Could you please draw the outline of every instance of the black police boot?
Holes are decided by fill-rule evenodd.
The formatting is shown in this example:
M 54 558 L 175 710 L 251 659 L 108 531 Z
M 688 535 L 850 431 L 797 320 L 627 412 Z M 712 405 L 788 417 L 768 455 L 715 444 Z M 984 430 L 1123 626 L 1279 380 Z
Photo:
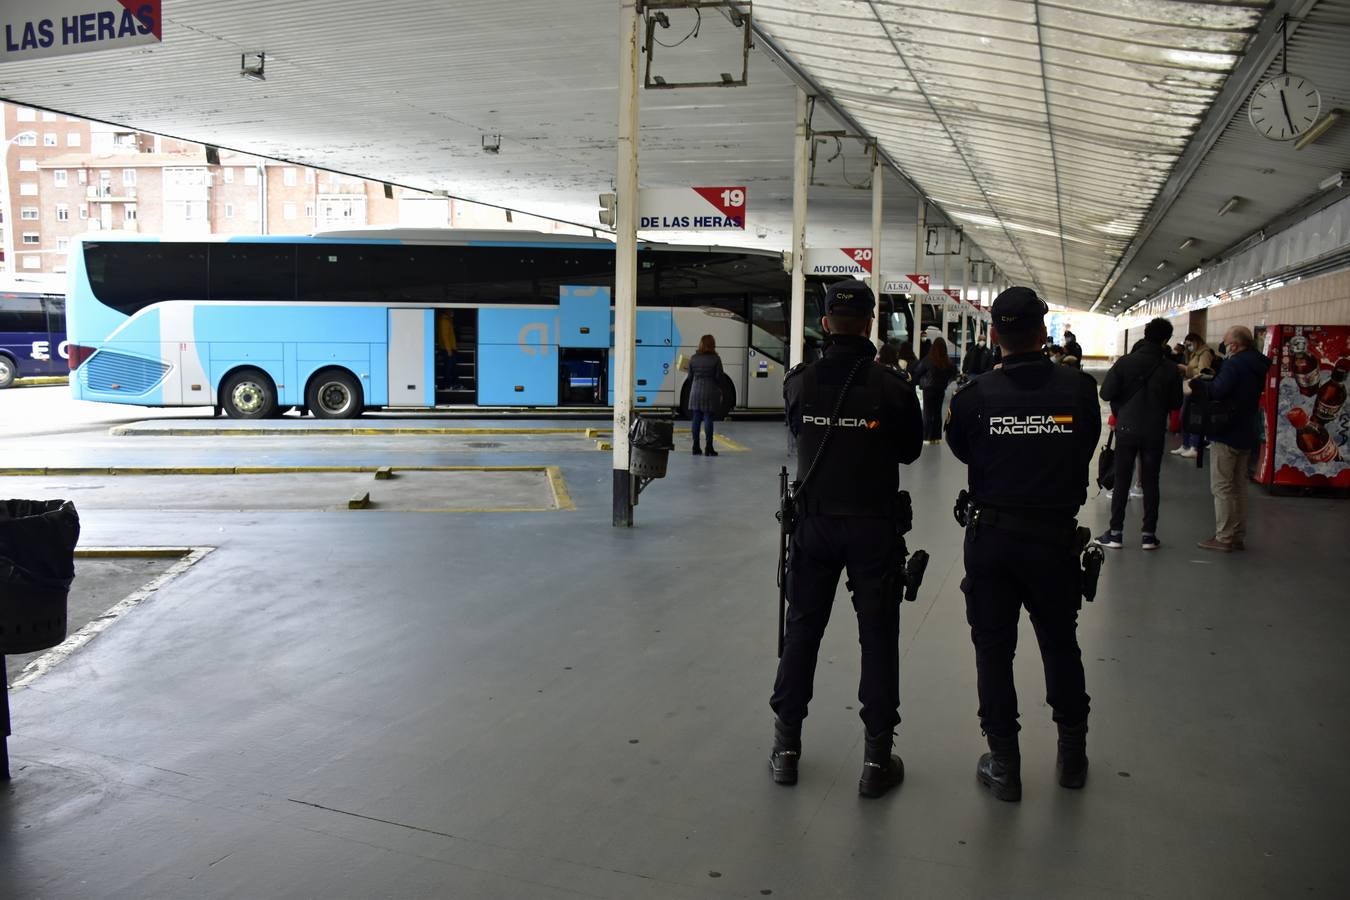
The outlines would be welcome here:
M 889 730 L 879 735 L 866 734 L 864 763 L 858 786 L 859 795 L 869 798 L 879 798 L 904 780 L 904 766 L 900 757 L 892 753 L 893 741 L 893 733 Z
M 1089 760 L 1086 755 L 1086 744 L 1087 722 L 1074 724 L 1058 724 L 1057 773 L 1058 783 L 1065 788 L 1080 789 L 1085 785 Z
M 992 734 L 987 734 L 987 740 L 990 751 L 980 757 L 977 768 L 977 778 L 980 784 L 986 786 L 997 799 L 1013 802 L 1021 800 L 1022 786 L 1020 776 L 1020 754 L 1017 737 L 1015 733 L 1010 737 L 999 737 Z
M 801 750 L 801 725 L 790 726 L 775 717 L 774 724 L 775 739 L 769 762 L 774 782 L 783 785 L 795 785 L 798 779 L 798 766 Z

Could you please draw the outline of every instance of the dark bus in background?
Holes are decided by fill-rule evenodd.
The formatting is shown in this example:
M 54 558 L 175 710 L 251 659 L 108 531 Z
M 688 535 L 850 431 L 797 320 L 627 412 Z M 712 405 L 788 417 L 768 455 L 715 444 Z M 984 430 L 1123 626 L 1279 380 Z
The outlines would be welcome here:
M 10 387 L 17 378 L 68 374 L 65 314 L 65 299 L 62 294 L 34 289 L 32 285 L 16 284 L 0 287 L 0 389 Z

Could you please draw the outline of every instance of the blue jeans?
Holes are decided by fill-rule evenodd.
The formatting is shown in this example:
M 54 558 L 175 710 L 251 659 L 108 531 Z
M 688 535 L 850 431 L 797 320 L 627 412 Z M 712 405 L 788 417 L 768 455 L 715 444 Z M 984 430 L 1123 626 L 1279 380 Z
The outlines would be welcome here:
M 699 433 L 700 422 L 702 423 L 707 445 L 712 448 L 713 442 L 713 419 L 714 415 L 711 411 L 691 410 L 691 430 L 695 446 L 699 446 Z

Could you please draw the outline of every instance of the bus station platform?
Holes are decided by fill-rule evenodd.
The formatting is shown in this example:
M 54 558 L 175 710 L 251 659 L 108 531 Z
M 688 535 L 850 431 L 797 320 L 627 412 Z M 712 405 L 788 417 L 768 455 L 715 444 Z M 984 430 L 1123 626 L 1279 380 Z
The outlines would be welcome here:
M 1020 658 L 1024 799 L 1000 804 L 975 783 L 979 735 L 973 658 L 960 589 L 962 535 L 950 512 L 965 470 L 944 447 L 929 447 L 901 476 L 916 506 L 911 544 L 933 554 L 921 595 L 901 611 L 904 785 L 878 802 L 856 796 L 863 732 L 856 712 L 857 636 L 843 586 L 822 651 L 798 786 L 774 786 L 768 774 L 774 658 L 777 471 L 785 459 L 782 423 L 719 423 L 744 452 L 692 458 L 682 438 L 665 477 L 643 492 L 634 529 L 610 528 L 611 459 L 588 442 L 536 452 L 510 445 L 441 452 L 434 437 L 112 437 L 104 425 L 42 441 L 6 435 L 6 466 L 237 466 L 240 452 L 274 466 L 399 465 L 557 466 L 575 509 L 449 513 L 266 508 L 266 487 L 232 498 L 232 508 L 176 509 L 125 493 L 144 481 L 112 474 L 86 482 L 82 545 L 214 547 L 58 665 L 13 692 L 12 781 L 0 789 L 0 896 L 73 898 L 266 896 L 531 898 L 914 897 L 1064 898 L 1342 896 L 1350 875 L 1340 838 L 1349 823 L 1344 639 L 1350 618 L 1335 557 L 1345 531 L 1344 505 L 1312 497 L 1272 497 L 1254 488 L 1247 552 L 1214 557 L 1194 548 L 1213 528 L 1207 473 L 1173 456 L 1164 461 L 1160 552 L 1142 553 L 1132 507 L 1125 548 L 1108 556 L 1098 597 L 1079 617 L 1092 710 L 1087 788 L 1070 792 L 1054 784 L 1054 734 L 1029 625 Z M 1093 496 L 1080 520 L 1100 532 L 1109 503 Z M 36 482 L 0 475 L 0 492 L 22 497 Z

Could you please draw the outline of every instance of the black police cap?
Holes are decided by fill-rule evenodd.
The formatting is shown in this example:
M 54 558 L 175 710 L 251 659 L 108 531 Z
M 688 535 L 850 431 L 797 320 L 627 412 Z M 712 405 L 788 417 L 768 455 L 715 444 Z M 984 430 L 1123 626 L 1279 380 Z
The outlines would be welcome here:
M 1031 288 L 1018 286 L 1006 289 L 995 298 L 991 310 L 992 325 L 1002 333 L 1017 333 L 1033 330 L 1043 324 L 1044 317 L 1049 310 L 1048 305 Z
M 866 283 L 851 279 L 832 284 L 827 290 L 826 305 L 826 314 L 873 317 L 875 305 L 873 293 Z

